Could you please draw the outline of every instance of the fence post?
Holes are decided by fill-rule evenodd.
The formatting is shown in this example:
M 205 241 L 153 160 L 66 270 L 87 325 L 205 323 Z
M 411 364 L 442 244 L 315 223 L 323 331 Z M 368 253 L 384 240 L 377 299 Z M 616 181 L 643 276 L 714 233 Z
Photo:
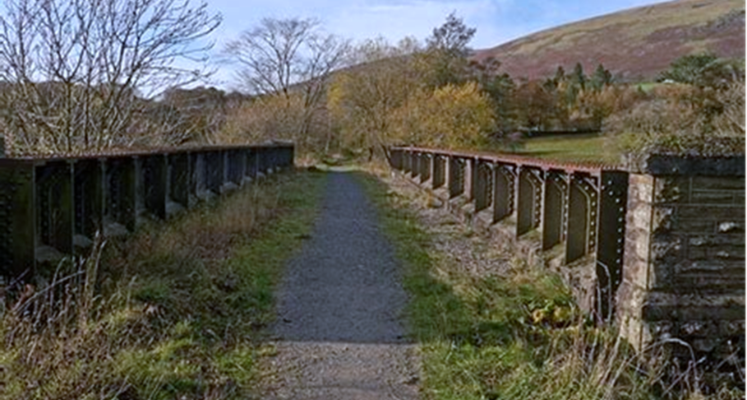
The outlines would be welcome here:
M 242 186 L 248 182 L 244 179 L 246 175 L 247 161 L 247 149 L 238 149 L 234 150 L 237 164 L 235 172 L 235 183 L 240 186 Z
M 402 171 L 403 170 L 402 159 L 402 149 L 393 148 L 391 149 L 390 150 L 390 158 L 389 160 L 392 168 Z

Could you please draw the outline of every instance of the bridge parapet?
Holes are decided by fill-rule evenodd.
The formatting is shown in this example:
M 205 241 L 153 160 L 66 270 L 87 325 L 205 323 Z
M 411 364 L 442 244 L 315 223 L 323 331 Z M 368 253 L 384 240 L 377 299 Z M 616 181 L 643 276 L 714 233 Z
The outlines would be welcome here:
M 537 246 L 524 246 L 530 258 L 538 257 L 551 258 L 550 263 L 570 282 L 582 308 L 593 313 L 601 320 L 610 320 L 614 304 L 613 296 L 620 282 L 624 232 L 624 220 L 627 190 L 627 173 L 609 165 L 558 163 L 514 156 L 406 147 L 391 148 L 392 167 L 400 170 L 441 197 L 453 208 L 464 212 L 470 222 L 487 227 L 511 241 L 527 238 L 539 238 Z M 601 220 L 613 222 L 610 229 L 605 224 L 603 238 L 599 234 Z
M 554 162 L 515 156 L 406 147 L 390 148 L 394 168 L 410 176 L 433 176 L 432 180 L 423 179 L 421 184 L 469 222 L 500 236 L 502 241 L 512 242 L 518 255 L 533 260 L 538 259 L 561 274 L 572 289 L 580 307 L 602 321 L 619 324 L 620 334 L 641 351 L 665 339 L 678 338 L 688 345 L 675 348 L 675 356 L 708 360 L 710 366 L 739 365 L 744 363 L 745 208 L 744 157 L 687 157 L 651 155 L 625 165 Z M 417 175 L 399 165 L 419 165 Z
M 107 236 L 115 236 L 132 232 L 147 218 L 165 219 L 180 210 L 194 207 L 198 202 L 232 190 L 258 177 L 293 165 L 294 146 L 288 144 L 161 149 L 136 152 L 118 152 L 18 158 L 0 158 L 0 274 L 6 279 L 31 280 L 43 264 L 56 265 L 60 260 L 90 247 L 97 233 Z

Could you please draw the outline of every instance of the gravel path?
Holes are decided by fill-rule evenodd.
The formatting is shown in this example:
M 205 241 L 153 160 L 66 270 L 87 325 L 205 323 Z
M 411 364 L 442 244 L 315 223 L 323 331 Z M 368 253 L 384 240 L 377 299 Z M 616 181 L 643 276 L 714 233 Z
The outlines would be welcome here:
M 299 255 L 288 264 L 278 295 L 278 318 L 273 330 L 278 339 L 275 344 L 278 353 L 270 361 L 264 381 L 266 388 L 263 398 L 280 399 L 416 399 L 418 395 L 418 375 L 414 346 L 407 342 L 402 314 L 407 297 L 399 281 L 398 265 L 390 246 L 380 231 L 375 209 L 351 173 L 330 173 L 321 215 Z

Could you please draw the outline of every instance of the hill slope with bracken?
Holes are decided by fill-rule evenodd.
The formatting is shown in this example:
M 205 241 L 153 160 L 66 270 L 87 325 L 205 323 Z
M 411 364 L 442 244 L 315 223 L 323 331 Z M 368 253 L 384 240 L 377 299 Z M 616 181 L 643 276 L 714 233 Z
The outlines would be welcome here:
M 535 33 L 490 49 L 477 50 L 474 58 L 483 59 L 491 56 L 502 62 L 502 70 L 514 77 L 540 78 L 554 74 L 559 64 L 569 72 L 577 62 L 581 62 L 588 74 L 601 63 L 622 81 L 639 81 L 652 79 L 661 71 L 666 69 L 673 60 L 687 54 L 708 51 L 722 57 L 745 58 L 745 2 L 741 0 L 677 0 L 623 11 L 573 23 Z

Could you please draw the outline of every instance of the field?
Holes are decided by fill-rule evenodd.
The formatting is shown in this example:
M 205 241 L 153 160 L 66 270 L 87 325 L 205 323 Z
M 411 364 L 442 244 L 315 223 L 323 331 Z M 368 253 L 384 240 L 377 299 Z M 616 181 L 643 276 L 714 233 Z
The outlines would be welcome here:
M 620 156 L 614 149 L 603 135 L 595 134 L 590 134 L 586 135 L 562 135 L 527 139 L 520 148 L 513 151 L 514 154 L 530 157 L 553 160 L 575 162 L 603 162 L 612 164 L 620 162 Z

